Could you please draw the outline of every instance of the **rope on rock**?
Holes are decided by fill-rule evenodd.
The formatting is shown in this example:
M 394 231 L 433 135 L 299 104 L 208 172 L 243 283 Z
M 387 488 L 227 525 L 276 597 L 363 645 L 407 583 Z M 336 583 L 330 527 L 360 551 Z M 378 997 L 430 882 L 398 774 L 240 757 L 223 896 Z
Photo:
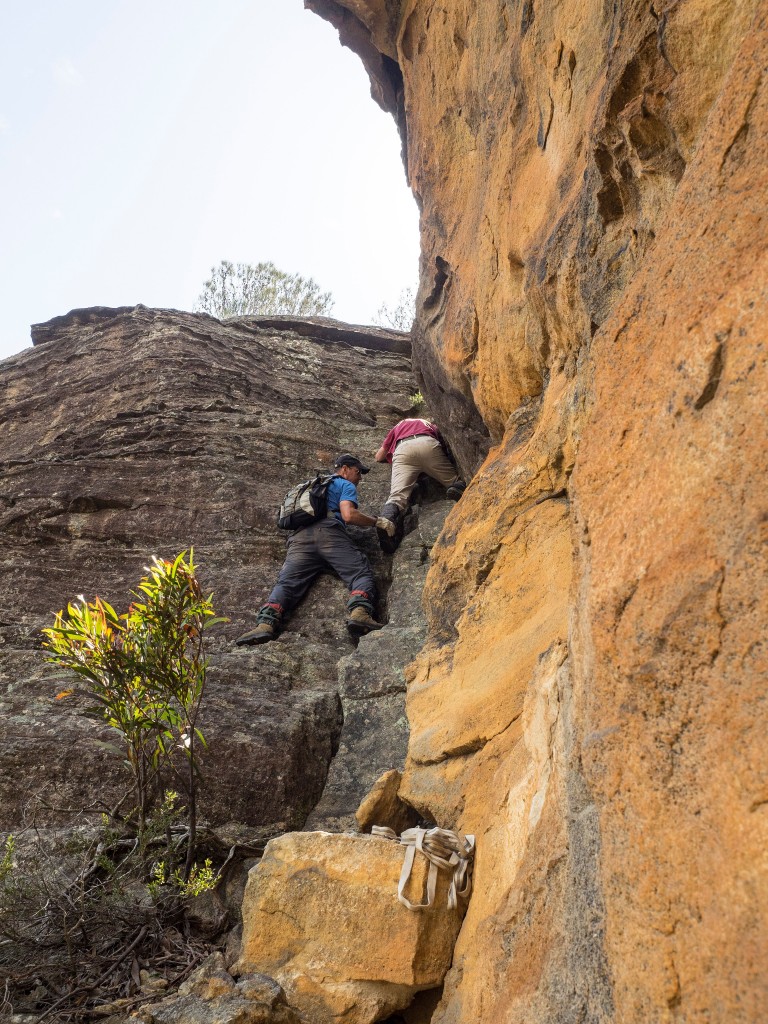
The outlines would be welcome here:
M 413 912 L 428 908 L 434 903 L 438 869 L 451 870 L 452 876 L 447 899 L 449 911 L 457 906 L 459 898 L 467 899 L 471 892 L 471 870 L 475 849 L 475 837 L 440 828 L 426 829 L 415 827 L 404 831 L 399 838 L 399 843 L 407 848 L 398 886 L 398 900 Z M 417 849 L 429 860 L 426 903 L 413 904 L 403 894 L 411 873 Z M 373 826 L 370 834 L 398 842 L 397 833 L 389 827 Z

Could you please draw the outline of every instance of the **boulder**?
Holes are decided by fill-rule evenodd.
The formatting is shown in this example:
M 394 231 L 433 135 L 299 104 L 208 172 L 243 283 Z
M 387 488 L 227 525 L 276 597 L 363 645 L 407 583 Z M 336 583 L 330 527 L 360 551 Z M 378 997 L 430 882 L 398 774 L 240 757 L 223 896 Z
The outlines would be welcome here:
M 236 972 L 259 972 L 272 976 L 285 990 L 288 1002 L 315 1024 L 331 1024 L 342 1019 L 347 1024 L 369 1024 L 409 1005 L 417 992 L 439 987 L 450 965 L 454 944 L 461 925 L 461 911 L 447 909 L 448 875 L 440 871 L 435 904 L 427 911 L 409 911 L 398 901 L 397 890 L 405 849 L 390 840 L 368 836 L 316 832 L 287 834 L 269 843 L 260 865 L 250 872 L 243 908 L 244 923 L 242 953 Z M 406 895 L 412 900 L 421 900 L 428 868 L 426 858 L 417 854 Z
M 399 833 L 415 825 L 418 819 L 418 814 L 399 797 L 399 789 L 402 777 L 399 771 L 393 769 L 384 773 L 375 783 L 358 808 L 355 815 L 360 832 L 367 832 L 375 825 L 388 827 Z

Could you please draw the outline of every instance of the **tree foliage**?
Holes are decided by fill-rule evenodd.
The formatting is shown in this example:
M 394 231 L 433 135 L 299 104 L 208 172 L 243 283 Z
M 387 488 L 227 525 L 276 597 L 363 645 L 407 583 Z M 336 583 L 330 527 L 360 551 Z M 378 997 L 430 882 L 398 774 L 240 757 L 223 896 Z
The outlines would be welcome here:
M 322 292 L 320 286 L 312 279 L 281 271 L 272 262 L 264 262 L 253 265 L 222 260 L 218 265 L 211 268 L 211 275 L 204 285 L 195 307 L 196 311 L 206 312 L 220 319 L 248 315 L 274 315 L 319 316 L 329 315 L 335 303 L 330 292 Z
M 409 287 L 402 290 L 396 303 L 391 306 L 385 303 L 380 306 L 374 318 L 374 323 L 379 326 L 407 332 L 411 330 L 415 316 L 415 291 Z

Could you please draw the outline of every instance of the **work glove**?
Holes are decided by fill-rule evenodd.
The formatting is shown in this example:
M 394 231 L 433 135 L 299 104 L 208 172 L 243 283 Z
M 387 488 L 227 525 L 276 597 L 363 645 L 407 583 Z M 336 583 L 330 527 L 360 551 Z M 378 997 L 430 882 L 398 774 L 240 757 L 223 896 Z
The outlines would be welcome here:
M 390 520 L 383 517 L 378 517 L 375 524 L 377 529 L 382 530 L 390 537 L 394 537 L 396 530 L 395 524 Z

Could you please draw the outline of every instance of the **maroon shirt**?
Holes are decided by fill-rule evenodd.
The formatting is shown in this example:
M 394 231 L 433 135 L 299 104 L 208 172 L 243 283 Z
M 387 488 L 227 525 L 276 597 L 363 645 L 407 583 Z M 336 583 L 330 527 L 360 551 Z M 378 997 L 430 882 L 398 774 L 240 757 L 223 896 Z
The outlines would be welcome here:
M 397 423 L 388 433 L 381 446 L 384 450 L 388 462 L 392 463 L 392 456 L 399 441 L 418 435 L 429 435 L 442 444 L 442 438 L 436 426 L 427 420 L 419 419 L 404 419 Z

